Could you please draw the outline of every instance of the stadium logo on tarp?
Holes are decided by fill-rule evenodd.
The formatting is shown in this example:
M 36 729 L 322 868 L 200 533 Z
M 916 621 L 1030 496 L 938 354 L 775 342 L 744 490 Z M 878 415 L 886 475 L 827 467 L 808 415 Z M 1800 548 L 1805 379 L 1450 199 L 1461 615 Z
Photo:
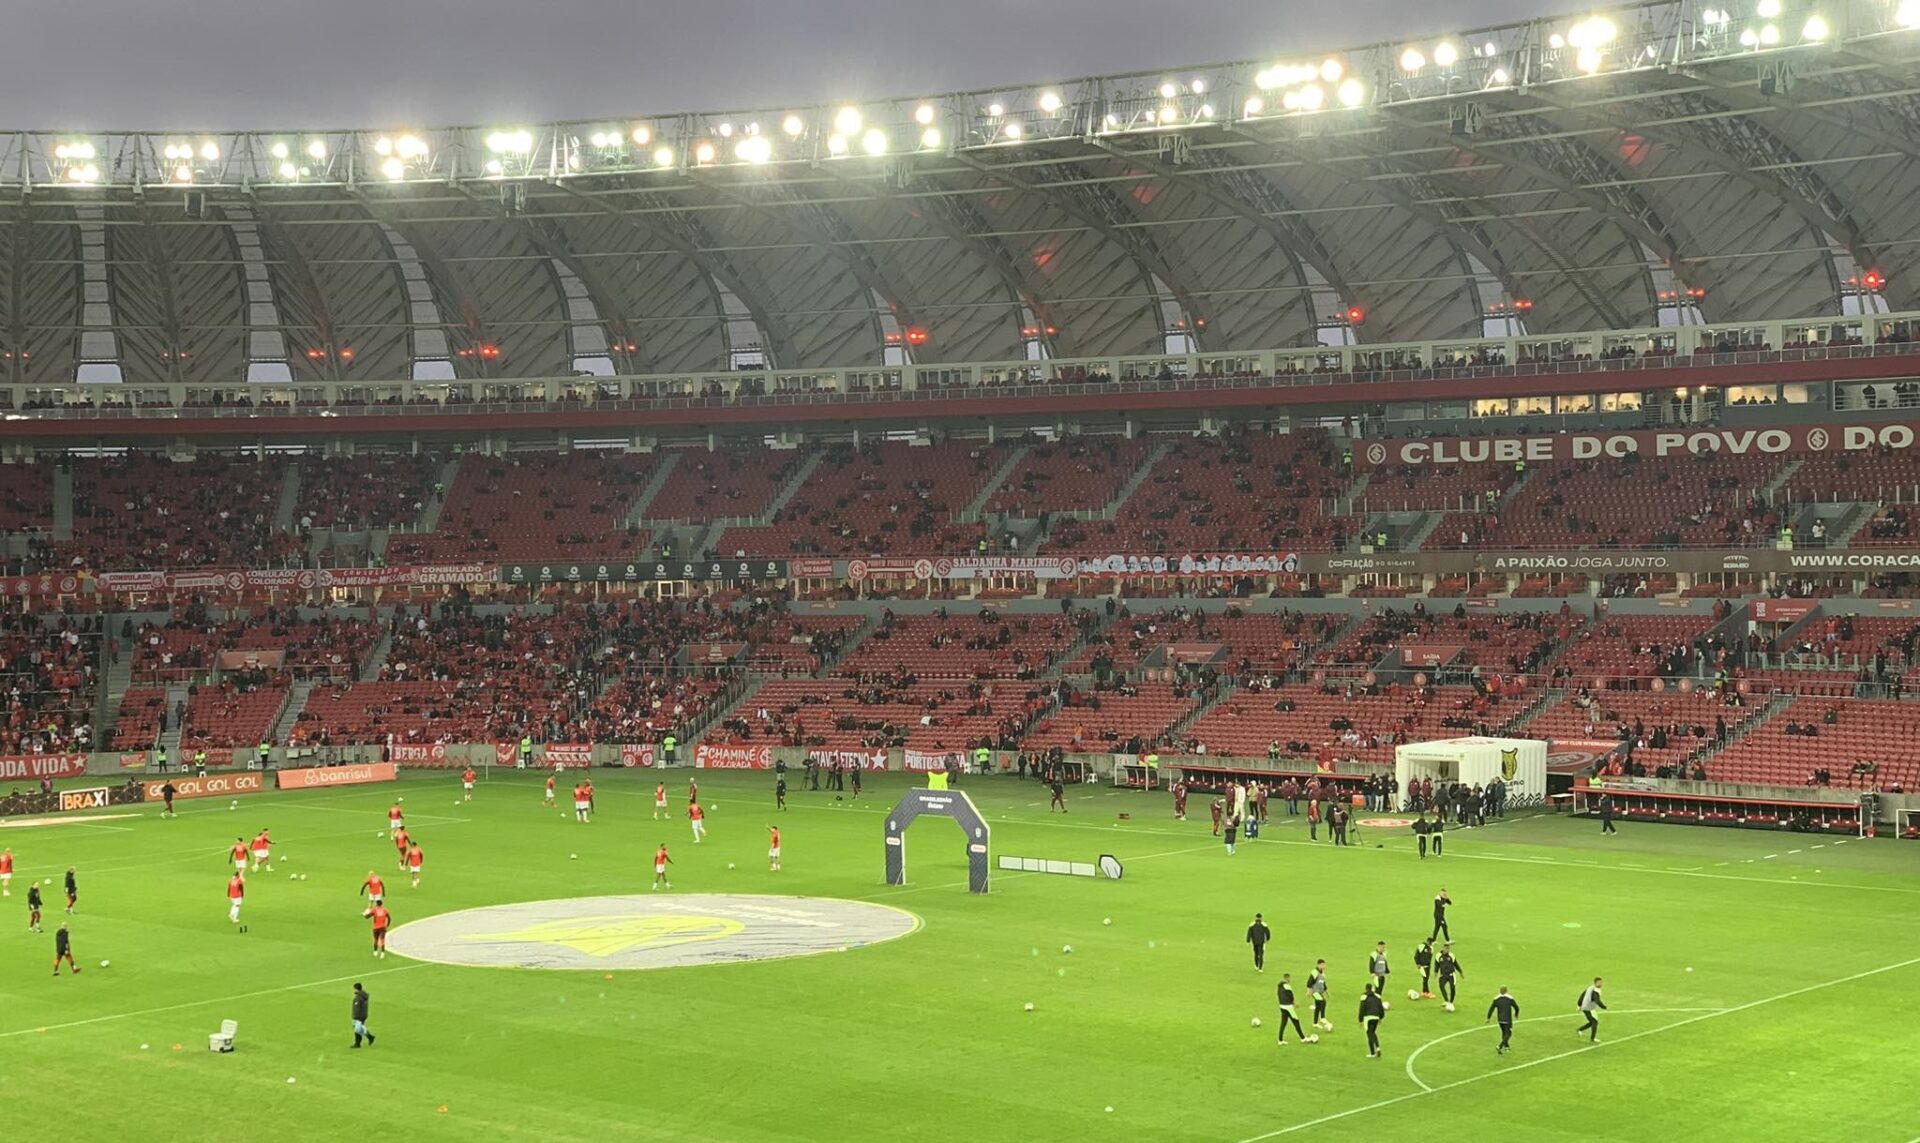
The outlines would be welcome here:
M 1518 750 L 1514 749 L 1504 749 L 1499 752 L 1502 778 L 1507 781 L 1512 781 L 1516 776 L 1518 769 Z
M 1360 827 L 1373 828 L 1404 828 L 1414 825 L 1414 819 L 1394 817 L 1387 818 L 1371 818 L 1359 819 L 1355 824 Z
M 388 938 L 389 951 L 418 960 L 451 965 L 576 970 L 640 970 L 771 959 L 845 950 L 895 939 L 915 931 L 921 922 L 914 915 L 889 906 L 832 898 L 662 893 L 658 895 L 598 897 L 516 903 L 442 914 L 399 926 Z

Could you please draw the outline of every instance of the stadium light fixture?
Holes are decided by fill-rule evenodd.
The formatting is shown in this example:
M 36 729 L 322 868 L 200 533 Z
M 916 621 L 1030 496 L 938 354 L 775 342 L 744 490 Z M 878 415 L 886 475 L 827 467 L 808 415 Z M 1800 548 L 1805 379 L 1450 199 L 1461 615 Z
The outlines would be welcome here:
M 1178 117 L 1178 112 L 1176 108 L 1171 106 L 1163 106 L 1159 112 L 1159 121 L 1162 123 L 1173 123 Z
M 924 130 L 919 138 L 922 149 L 932 150 L 937 149 L 941 146 L 942 140 L 941 132 L 936 128 L 929 127 Z
M 1251 118 L 1260 115 L 1264 110 L 1264 102 L 1259 96 L 1248 97 L 1243 106 L 1243 113 L 1245 117 Z
M 936 109 L 930 104 L 921 104 L 916 107 L 914 114 L 915 122 L 924 127 L 932 125 L 936 117 Z
M 1108 131 L 1117 130 L 1119 126 L 1119 118 L 1110 112 L 1103 117 L 1102 123 L 1103 129 Z M 1920 3 L 1920 0 L 1915 0 L 1916 3 Z
M 1759 35 L 1753 28 L 1742 29 L 1738 40 L 1742 46 L 1749 48 L 1757 48 L 1759 44 Z
M 630 130 L 629 137 L 636 146 L 646 146 L 652 139 L 652 131 L 647 125 L 636 125 Z
M 1494 43 L 1490 41 L 1482 46 L 1481 52 L 1484 57 L 1490 59 L 1495 57 L 1498 53 L 1498 46 Z
M 423 157 L 428 153 L 428 145 L 416 136 L 408 134 L 400 137 L 395 144 L 395 151 L 402 159 L 411 159 Z
M 869 128 L 862 137 L 862 148 L 869 156 L 880 156 L 886 153 L 889 141 L 885 132 L 877 128 Z
M 589 144 L 596 148 L 605 148 L 608 144 L 608 135 L 604 132 L 594 132 L 588 139 Z M 489 146 L 491 149 L 492 141 L 490 136 Z
M 1309 84 L 1299 90 L 1298 95 L 1298 102 L 1301 109 L 1307 111 L 1318 111 L 1325 105 L 1325 91 L 1319 84 Z
M 283 141 L 276 141 L 270 145 L 269 153 L 275 160 L 287 160 L 290 156 L 290 149 L 287 143 Z
M 309 158 L 318 161 L 326 159 L 328 152 L 326 143 L 318 139 L 309 141 L 305 150 Z
M 1279 84 L 1272 68 L 1259 70 L 1255 75 L 1254 80 L 1255 87 L 1262 91 L 1271 90 Z
M 1339 59 L 1329 58 L 1320 64 L 1319 75 L 1323 82 L 1330 84 L 1339 83 L 1345 72 L 1345 67 Z
M 510 154 L 525 155 L 531 152 L 533 145 L 533 135 L 525 130 L 491 132 L 486 138 L 485 143 L 488 150 L 495 154 Z M 600 141 L 594 145 L 604 145 L 605 133 L 597 133 L 593 138 Z
M 1399 64 L 1402 70 L 1410 74 L 1416 73 L 1426 66 L 1426 60 L 1424 54 L 1416 48 L 1409 47 L 1402 52 L 1399 58 Z
M 668 168 L 674 165 L 675 157 L 672 148 L 665 146 L 661 146 L 654 151 L 652 157 L 655 168 Z
M 1617 37 L 1617 26 L 1605 16 L 1595 16 L 1575 23 L 1568 31 L 1565 41 L 1578 48 L 1601 48 L 1612 42 Z
M 843 135 L 852 135 L 859 132 L 863 121 L 862 116 L 858 109 L 851 107 L 843 107 L 836 115 L 834 122 L 836 131 Z
M 208 140 L 201 145 L 199 153 L 201 159 L 209 162 L 216 161 L 220 156 L 220 150 L 217 144 Z
M 716 154 L 713 144 L 703 140 L 696 145 L 694 152 L 694 159 L 697 164 L 708 164 L 714 161 Z
M 94 145 L 90 142 L 82 140 L 61 143 L 55 146 L 55 157 L 59 159 L 83 162 L 96 158 L 96 151 Z
M 1601 68 L 1603 61 L 1602 54 L 1598 49 L 1591 47 L 1582 47 L 1577 50 L 1575 59 L 1576 67 L 1581 71 L 1590 75 L 1596 73 Z
M 1202 103 L 1198 110 L 1198 118 L 1202 120 L 1208 120 L 1213 118 L 1215 114 L 1215 107 L 1210 103 Z
M 173 172 L 173 176 L 176 181 L 184 183 L 188 183 L 192 182 L 194 175 L 193 169 L 187 165 L 183 164 L 176 167 Z
M 797 138 L 804 132 L 805 126 L 803 120 L 797 115 L 789 115 L 784 118 L 782 125 L 783 132 L 791 138 Z
M 722 121 L 717 128 L 717 133 L 723 138 L 730 138 L 734 133 L 734 128 L 731 122 Z
M 830 155 L 836 157 L 844 157 L 848 151 L 848 144 L 846 136 L 837 132 L 829 136 L 826 144 Z
M 1488 84 L 1491 87 L 1499 87 L 1508 85 L 1512 79 L 1506 69 L 1497 67 L 1490 72 Z
M 1176 97 L 1179 92 L 1179 87 L 1170 81 L 1161 83 L 1158 90 L 1160 97 L 1165 100 L 1170 100 Z
M 1780 17 L 1782 10 L 1781 0 L 1760 0 L 1756 6 L 1756 13 L 1759 18 L 1766 20 L 1773 20 Z
M 1773 24 L 1767 24 L 1761 28 L 1759 38 L 1761 45 L 1770 47 L 1778 44 L 1781 38 L 1778 26 Z
M 382 156 L 387 156 L 392 154 L 394 149 L 392 140 L 383 136 L 377 138 L 374 144 L 374 149 L 376 153 Z
M 1008 140 L 1018 140 L 1022 137 L 1024 132 L 1022 124 L 1017 121 L 1007 123 L 1003 129 L 1003 133 Z
M 1365 88 L 1362 82 L 1356 78 L 1349 78 L 1340 84 L 1336 94 L 1341 104 L 1345 107 L 1350 109 L 1359 107 L 1365 100 L 1366 96 Z
M 71 181 L 82 184 L 91 184 L 97 182 L 99 178 L 99 171 L 96 165 L 90 162 L 69 169 L 68 176 Z
M 277 170 L 280 178 L 288 180 L 293 180 L 299 178 L 300 170 L 291 161 L 283 161 L 278 164 Z
M 381 169 L 386 178 L 397 181 L 403 178 L 405 174 L 405 163 L 397 157 L 390 157 L 383 162 Z
M 1825 19 L 1816 13 L 1809 16 L 1802 29 L 1802 38 L 1809 42 L 1821 42 L 1827 39 L 1830 29 Z
M 1002 117 L 1005 113 L 1005 106 L 997 101 L 989 104 L 986 110 L 989 117 L 996 118 Z
M 1441 68 L 1451 68 L 1459 59 L 1458 49 L 1450 42 L 1442 42 L 1434 48 L 1433 57 L 1434 63 Z
M 1191 93 L 1196 96 L 1204 94 L 1207 88 L 1203 79 L 1194 79 L 1189 86 Z
M 749 164 L 758 165 L 768 162 L 772 156 L 772 144 L 765 136 L 751 135 L 741 140 L 735 149 L 736 156 Z
M 1893 15 L 1896 23 L 1906 28 L 1920 28 L 1920 0 L 1901 0 Z
M 1050 115 L 1058 114 L 1064 104 L 1061 97 L 1057 92 L 1049 91 L 1043 93 L 1039 98 L 1038 105 L 1043 112 Z
M 1567 41 L 1564 36 L 1556 32 L 1549 36 L 1548 44 L 1551 49 L 1556 50 L 1563 50 L 1567 45 Z

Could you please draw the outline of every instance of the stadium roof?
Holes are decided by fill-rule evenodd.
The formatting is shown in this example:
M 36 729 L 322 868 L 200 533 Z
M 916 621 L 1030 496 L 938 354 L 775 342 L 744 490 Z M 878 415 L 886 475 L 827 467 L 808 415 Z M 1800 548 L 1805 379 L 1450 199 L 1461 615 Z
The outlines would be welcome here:
M 1296 59 L 1281 57 L 868 104 L 684 114 L 576 123 L 232 134 L 19 132 L 0 140 L 1 349 L 13 381 L 178 380 L 556 376 L 580 369 L 640 373 L 715 369 L 757 354 L 782 369 L 881 363 L 889 347 L 923 361 L 1158 352 L 1173 331 L 1209 351 L 1308 344 L 1330 334 L 1383 342 L 1481 336 L 1488 314 L 1520 314 L 1531 332 L 1841 313 L 1845 306 L 1919 308 L 1920 0 L 1743 0 L 1737 9 L 1665 2 Z

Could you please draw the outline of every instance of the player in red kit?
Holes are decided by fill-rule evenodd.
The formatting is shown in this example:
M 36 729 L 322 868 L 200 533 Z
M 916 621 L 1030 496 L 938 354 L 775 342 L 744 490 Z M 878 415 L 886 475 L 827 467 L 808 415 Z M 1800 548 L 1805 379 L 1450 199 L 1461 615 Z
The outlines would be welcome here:
M 241 874 L 237 873 L 228 881 L 227 894 L 230 903 L 229 912 L 230 923 L 238 925 L 245 894 L 245 882 Z M 244 925 L 241 931 L 245 931 Z
M 666 783 L 657 784 L 655 792 L 654 817 L 657 821 L 668 816 L 668 797 Z
M 769 851 L 770 871 L 779 871 L 781 867 L 781 837 L 778 827 L 769 826 L 770 836 Z
M 253 870 L 257 872 L 263 869 L 267 872 L 272 872 L 272 867 L 270 861 L 271 843 L 268 831 L 264 827 L 252 842 Z
M 469 766 L 462 774 L 463 790 L 463 801 L 471 801 L 473 797 L 473 790 L 477 773 Z
M 0 849 L 0 896 L 10 896 L 10 884 L 13 874 L 14 858 L 10 849 Z
M 1174 804 L 1175 819 L 1185 821 L 1188 792 L 1184 781 L 1177 781 L 1172 788 Z
M 411 875 L 413 888 L 418 888 L 423 860 L 423 852 L 417 844 L 410 844 L 405 857 L 407 869 Z
M 237 837 L 235 843 L 231 848 L 230 855 L 238 874 L 244 874 L 247 868 L 249 853 L 247 842 L 243 837 Z
M 698 801 L 698 794 L 697 779 L 689 778 L 688 799 L 690 804 Z
M 705 811 L 696 801 L 689 805 L 689 816 L 694 840 L 696 844 L 703 841 L 705 834 L 705 828 L 704 823 Z
M 402 832 L 404 828 L 403 813 L 400 805 L 396 803 L 389 809 L 389 826 L 390 834 L 396 834 Z
M 403 827 L 393 838 L 396 849 L 399 867 L 404 871 L 406 863 L 406 855 L 412 838 Z
M 546 777 L 545 784 L 543 806 L 550 808 L 555 805 L 555 777 L 551 774 Z
M 671 884 L 666 879 L 667 866 L 672 863 L 668 851 L 667 845 L 662 842 L 657 851 L 655 857 L 655 875 L 652 888 L 657 890 L 663 886 L 671 890 Z
M 372 927 L 373 953 L 376 958 L 384 958 L 386 954 L 386 938 L 390 923 L 390 914 L 383 904 L 375 903 L 363 913 L 363 917 L 370 919 Z
M 1210 805 L 1210 811 L 1212 822 L 1212 832 L 1214 836 L 1220 835 L 1224 810 L 1224 803 L 1221 799 L 1215 798 Z
M 588 821 L 588 815 L 590 808 L 590 794 L 584 783 L 574 786 L 573 795 L 576 821 L 584 823 Z
M 375 871 L 370 871 L 360 890 L 368 899 L 370 905 L 377 905 L 382 903 L 384 896 L 384 881 Z

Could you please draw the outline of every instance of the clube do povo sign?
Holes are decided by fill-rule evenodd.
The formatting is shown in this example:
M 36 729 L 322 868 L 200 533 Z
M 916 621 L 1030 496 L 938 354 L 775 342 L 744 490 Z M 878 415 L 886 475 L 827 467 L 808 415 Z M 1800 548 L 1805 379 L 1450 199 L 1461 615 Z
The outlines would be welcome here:
M 1361 454 L 1368 464 L 1380 467 L 1585 460 L 1643 455 L 1657 458 L 1686 455 L 1764 456 L 1834 451 L 1857 452 L 1879 449 L 1898 451 L 1913 449 L 1920 440 L 1920 426 L 1902 421 L 1878 424 L 1808 425 L 1768 428 L 1722 428 L 1676 431 L 1641 431 L 1530 436 L 1372 441 L 1362 446 Z

